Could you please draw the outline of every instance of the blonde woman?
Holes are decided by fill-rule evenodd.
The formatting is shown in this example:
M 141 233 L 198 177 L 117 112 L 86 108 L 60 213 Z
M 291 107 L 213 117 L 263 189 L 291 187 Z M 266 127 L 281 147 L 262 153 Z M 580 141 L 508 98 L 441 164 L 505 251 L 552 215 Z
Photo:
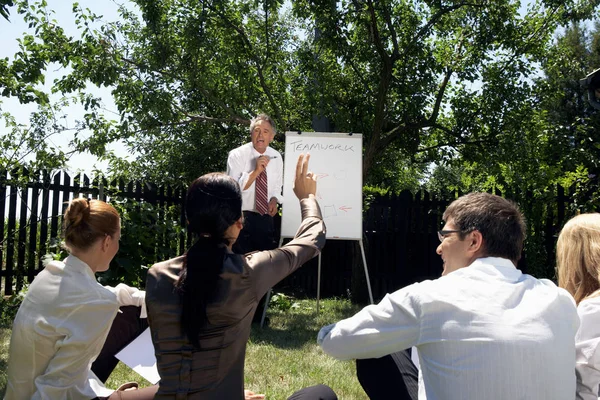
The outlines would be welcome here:
M 135 384 L 124 385 L 116 391 L 105 387 L 104 382 L 117 364 L 114 355 L 148 324 L 139 319 L 145 316 L 144 302 L 145 292 L 120 284 L 115 287 L 102 286 L 95 280 L 95 273 L 107 270 L 111 261 L 119 249 L 120 230 L 120 218 L 118 213 L 111 205 L 99 200 L 76 199 L 71 202 L 64 215 L 64 234 L 65 244 L 70 254 L 63 262 L 52 261 L 34 279 L 14 319 L 10 348 L 5 399 L 152 399 L 158 386 L 124 391 Z M 120 306 L 123 311 L 116 317 Z
M 559 235 L 557 246 L 557 265 L 559 285 L 570 293 L 575 299 L 580 319 L 580 326 L 576 336 L 576 355 L 577 399 L 592 400 L 598 400 L 600 378 L 600 213 L 578 215 L 567 222 Z

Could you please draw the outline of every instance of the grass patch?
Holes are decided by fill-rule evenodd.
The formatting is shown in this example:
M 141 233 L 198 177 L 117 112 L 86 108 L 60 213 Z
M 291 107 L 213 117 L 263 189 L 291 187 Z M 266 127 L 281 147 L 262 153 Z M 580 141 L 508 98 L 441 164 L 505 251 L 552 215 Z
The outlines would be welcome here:
M 323 326 L 354 314 L 362 307 L 351 304 L 348 300 L 326 299 L 320 301 L 320 313 L 316 315 L 316 300 L 294 300 L 292 308 L 288 310 L 279 310 L 269 309 L 270 326 L 262 329 L 254 325 L 247 349 L 245 372 L 245 387 L 258 393 L 265 393 L 268 400 L 276 400 L 285 399 L 295 391 L 305 387 L 317 384 L 325 384 L 333 388 L 341 400 L 363 400 L 367 398 L 356 378 L 355 363 L 351 361 L 337 361 L 324 354 L 316 343 L 317 332 Z M 143 387 L 151 384 L 120 362 L 106 384 L 113 389 L 125 382 L 136 381 Z M 0 398 L 3 398 L 6 384 L 6 370 L 8 359 L 8 349 L 10 338 L 10 329 L 0 329 Z
M 4 398 L 5 390 L 6 392 L 7 377 L 6 372 L 8 364 L 8 358 L 9 348 L 11 333 L 11 329 L 5 328 L 0 327 L 0 398 Z

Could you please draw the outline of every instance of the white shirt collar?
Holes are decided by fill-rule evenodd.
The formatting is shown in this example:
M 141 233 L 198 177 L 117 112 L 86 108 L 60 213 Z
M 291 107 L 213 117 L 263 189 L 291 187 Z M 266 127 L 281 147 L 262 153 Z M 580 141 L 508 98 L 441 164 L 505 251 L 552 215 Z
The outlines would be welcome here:
M 466 277 L 480 274 L 510 282 L 516 282 L 523 276 L 522 272 L 516 268 L 512 261 L 501 257 L 484 257 L 477 259 L 467 267 L 461 268 L 447 275 L 447 276 L 460 277 Z
M 267 146 L 264 153 L 261 153 L 256 150 L 253 145 L 252 142 L 249 142 L 248 145 L 250 147 L 251 151 L 254 156 L 269 155 L 270 152 L 271 154 L 272 148 L 269 146 Z
M 76 273 L 80 273 L 87 276 L 96 281 L 96 278 L 94 273 L 88 264 L 83 261 L 77 257 L 73 255 L 69 255 L 64 261 L 65 268 Z

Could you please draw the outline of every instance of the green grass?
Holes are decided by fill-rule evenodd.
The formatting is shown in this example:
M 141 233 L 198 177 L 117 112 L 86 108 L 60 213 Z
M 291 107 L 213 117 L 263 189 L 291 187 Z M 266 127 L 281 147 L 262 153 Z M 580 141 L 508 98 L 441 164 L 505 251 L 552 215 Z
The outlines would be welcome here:
M 247 389 L 266 394 L 266 398 L 270 400 L 285 399 L 295 391 L 304 387 L 322 383 L 332 387 L 341 400 L 362 400 L 367 398 L 356 378 L 355 363 L 351 361 L 337 361 L 324 354 L 316 343 L 317 332 L 323 326 L 352 315 L 361 308 L 346 300 L 326 299 L 320 302 L 320 313 L 316 315 L 316 300 L 297 300 L 294 307 L 286 311 L 269 309 L 270 325 L 263 329 L 253 327 L 247 350 L 245 372 L 245 385 Z M 130 381 L 138 381 L 142 387 L 150 384 L 123 364 L 119 364 L 107 382 L 108 387 L 116 388 L 122 383 Z M 0 398 L 4 396 L 6 381 L 6 371 L 10 333 L 10 329 L 0 329 Z
M 11 333 L 11 329 L 0 328 L 0 398 L 3 398 L 5 393 L 7 380 L 6 373 L 8 362 L 8 353 Z

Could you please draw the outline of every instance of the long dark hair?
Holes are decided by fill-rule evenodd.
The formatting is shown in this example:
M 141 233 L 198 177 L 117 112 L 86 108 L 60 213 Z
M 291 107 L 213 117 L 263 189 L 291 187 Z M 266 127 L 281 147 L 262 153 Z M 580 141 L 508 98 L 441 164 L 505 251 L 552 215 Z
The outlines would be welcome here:
M 190 341 L 196 348 L 200 348 L 198 336 L 200 331 L 206 320 L 206 307 L 209 301 L 214 297 L 218 280 L 229 239 L 225 237 L 225 231 L 241 217 L 241 193 L 238 183 L 227 175 L 220 173 L 210 173 L 197 178 L 188 189 L 185 208 L 189 231 L 193 233 L 197 238 L 196 242 L 185 254 L 184 266 L 176 285 L 178 292 L 182 299 L 182 329 Z

